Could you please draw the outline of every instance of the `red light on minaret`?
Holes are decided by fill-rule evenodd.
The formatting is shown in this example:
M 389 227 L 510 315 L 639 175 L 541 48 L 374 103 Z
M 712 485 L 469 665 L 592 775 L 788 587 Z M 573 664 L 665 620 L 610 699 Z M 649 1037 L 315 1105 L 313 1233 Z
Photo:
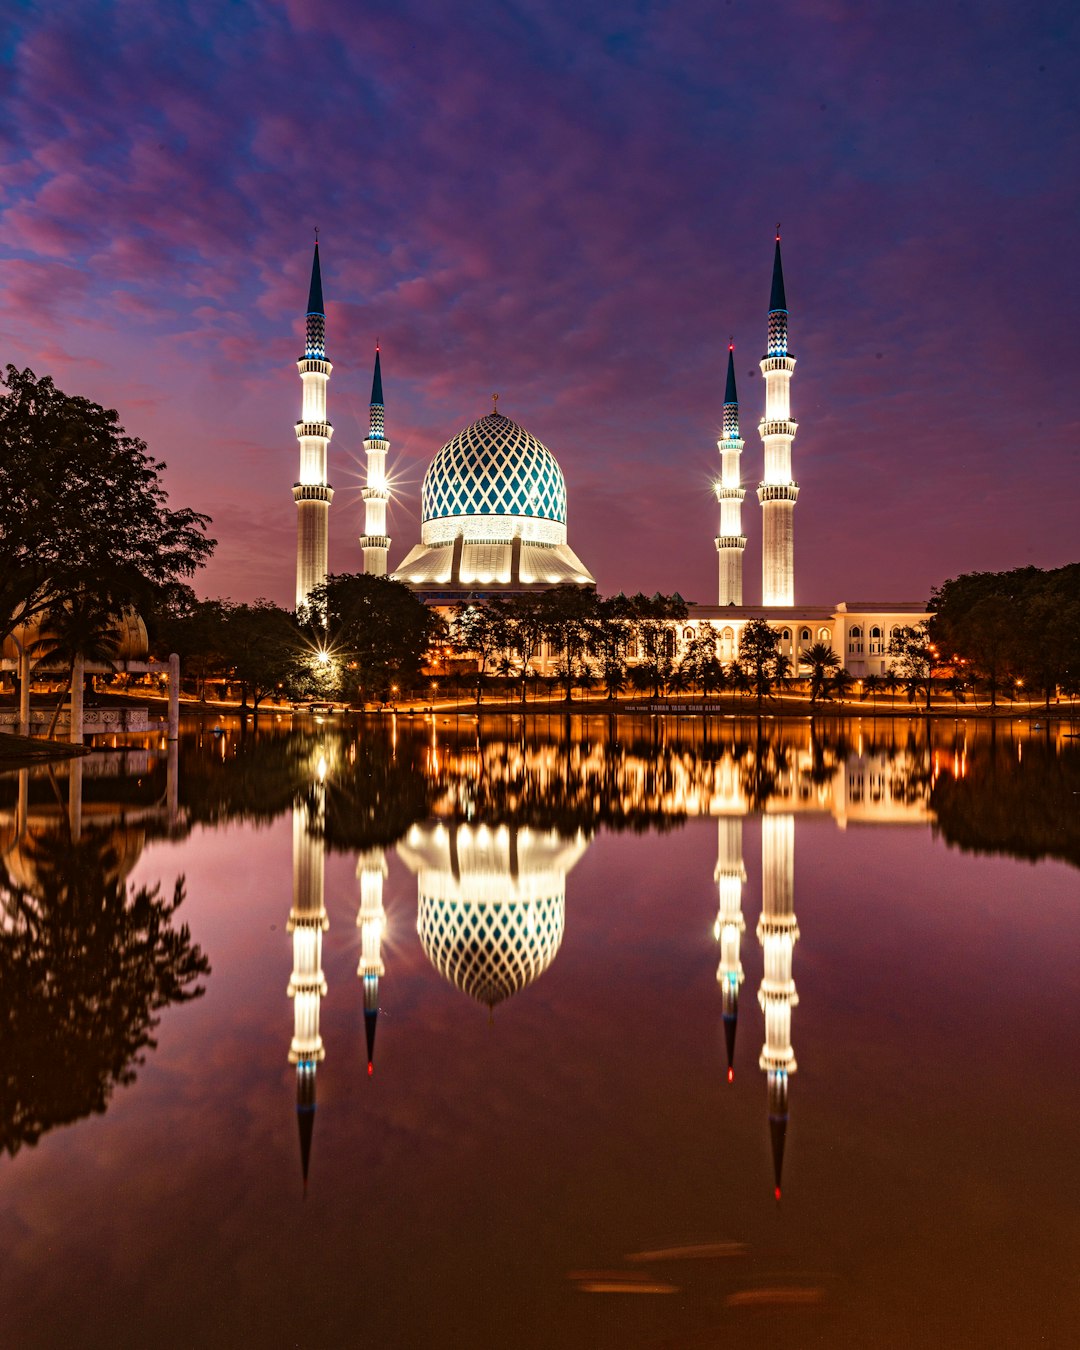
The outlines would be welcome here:
M 734 1074 L 733 1068 L 729 1067 L 727 1071 L 727 1080 L 729 1084 L 733 1082 Z
M 372 1078 L 374 1070 L 373 1062 L 369 1060 L 367 1068 L 368 1076 Z
M 781 1187 L 777 1186 L 774 1193 L 776 1201 L 780 1202 L 781 1198 Z

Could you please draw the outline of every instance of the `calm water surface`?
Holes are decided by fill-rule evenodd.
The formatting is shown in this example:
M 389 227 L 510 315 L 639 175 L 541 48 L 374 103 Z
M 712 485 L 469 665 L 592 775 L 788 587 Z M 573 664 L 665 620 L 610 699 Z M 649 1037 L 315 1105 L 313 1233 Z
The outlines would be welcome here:
M 13 1346 L 527 1347 L 1074 1346 L 1077 1342 L 1080 889 L 1080 729 L 882 721 L 827 725 L 440 717 L 391 721 L 187 729 L 172 763 L 164 747 L 109 749 L 69 768 L 0 777 L 0 1342 Z

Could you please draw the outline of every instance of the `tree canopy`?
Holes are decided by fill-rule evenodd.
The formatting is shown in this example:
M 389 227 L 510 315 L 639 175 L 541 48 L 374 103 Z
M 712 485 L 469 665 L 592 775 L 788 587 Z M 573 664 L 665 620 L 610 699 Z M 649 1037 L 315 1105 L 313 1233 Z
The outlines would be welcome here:
M 325 583 L 313 590 L 308 601 L 311 617 L 310 638 L 315 657 L 321 652 L 332 661 L 342 693 L 367 697 L 384 697 L 395 682 L 402 686 L 418 677 L 431 646 L 444 634 L 445 625 L 438 613 L 424 605 L 407 586 L 390 578 L 363 574 L 344 574 L 328 577 Z
M 963 661 L 986 687 L 994 704 L 999 693 L 1021 681 L 1043 694 L 1048 703 L 1058 689 L 1071 694 L 1080 690 L 1080 562 L 1048 571 L 1029 566 L 999 573 L 971 573 L 949 580 L 933 592 L 931 633 L 944 659 Z
M 36 882 L 33 893 L 0 873 L 0 909 L 7 917 L 0 931 L 0 978 L 5 994 L 0 1004 L 0 1148 L 12 1155 L 53 1128 L 106 1109 L 115 1086 L 133 1083 L 146 1051 L 156 1046 L 153 1033 L 163 1009 L 201 996 L 210 968 L 207 958 L 175 915 L 185 896 L 181 879 L 168 899 L 156 887 L 127 890 L 110 833 L 90 830 L 76 841 L 62 828 L 28 842 Z
M 7 365 L 0 402 L 0 638 L 68 600 L 92 595 L 95 601 L 118 612 L 125 604 L 144 608 L 161 589 L 192 574 L 205 562 L 215 544 L 205 533 L 210 518 L 189 509 L 170 510 L 160 476 L 165 465 L 151 458 L 143 440 L 127 435 L 116 413 L 80 396 L 67 396 L 47 377 Z

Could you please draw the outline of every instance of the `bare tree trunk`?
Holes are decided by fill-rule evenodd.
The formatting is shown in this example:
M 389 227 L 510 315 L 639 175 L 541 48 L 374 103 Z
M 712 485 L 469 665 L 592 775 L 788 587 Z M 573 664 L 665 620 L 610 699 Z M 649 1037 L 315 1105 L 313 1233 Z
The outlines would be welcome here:
M 59 716 L 65 701 L 70 693 L 74 671 L 74 661 L 69 668 L 68 676 L 66 684 L 59 701 L 55 709 L 46 734 L 46 739 L 51 739 L 56 728 Z

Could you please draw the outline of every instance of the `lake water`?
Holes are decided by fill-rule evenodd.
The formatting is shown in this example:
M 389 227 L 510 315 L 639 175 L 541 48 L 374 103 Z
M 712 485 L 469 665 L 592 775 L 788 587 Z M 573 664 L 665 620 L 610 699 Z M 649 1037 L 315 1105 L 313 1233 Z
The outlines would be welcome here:
M 0 1281 L 0 1343 L 20 1347 L 440 1347 L 1075 1346 L 1080 1309 L 1079 1016 L 1080 727 L 907 721 L 758 724 L 719 719 L 449 717 L 384 719 L 187 727 L 172 761 L 163 743 L 103 751 L 75 765 L 0 777 Z

